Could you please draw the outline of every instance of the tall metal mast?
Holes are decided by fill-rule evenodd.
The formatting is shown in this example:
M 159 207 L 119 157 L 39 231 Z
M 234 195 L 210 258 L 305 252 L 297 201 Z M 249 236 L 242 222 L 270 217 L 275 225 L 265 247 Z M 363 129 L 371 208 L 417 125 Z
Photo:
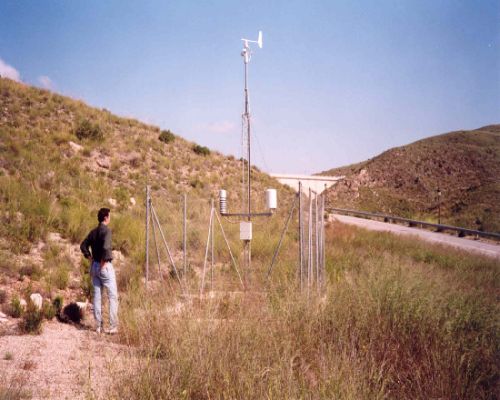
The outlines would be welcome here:
M 244 63 L 244 77 L 245 89 L 244 87 L 245 104 L 243 120 L 246 125 L 247 145 L 247 175 L 247 217 L 249 229 L 251 232 L 251 216 L 252 218 L 251 209 L 251 126 L 249 104 L 248 75 L 248 64 L 251 58 L 251 51 L 248 43 L 257 43 L 260 49 L 262 46 L 262 32 L 259 30 L 258 40 L 254 41 L 246 39 L 242 39 L 244 45 L 241 53 Z M 251 265 L 251 240 L 244 240 L 244 257 L 246 264 L 246 269 L 249 270 Z
M 248 74 L 248 67 L 251 57 L 251 51 L 248 43 L 257 43 L 260 49 L 262 46 L 262 32 L 259 31 L 258 40 L 254 41 L 246 39 L 242 39 L 244 45 L 241 53 L 244 63 L 244 93 L 245 101 L 243 119 L 246 126 L 247 146 L 247 163 L 246 167 L 247 169 L 246 173 L 247 179 L 247 205 L 248 221 L 251 221 L 251 124 L 249 104 Z
M 257 43 L 260 49 L 262 46 L 262 32 L 259 30 L 258 40 L 241 39 L 243 42 L 243 48 L 241 53 L 244 63 L 244 96 L 245 102 L 242 117 L 242 143 L 246 134 L 247 143 L 246 166 L 243 154 L 242 157 L 242 189 L 243 187 L 242 212 L 238 213 L 231 213 L 227 212 L 227 194 L 225 190 L 220 190 L 219 194 L 220 208 L 220 214 L 223 216 L 238 216 L 245 220 L 240 222 L 240 239 L 244 244 L 243 253 L 243 258 L 245 265 L 245 287 L 247 287 L 247 278 L 251 263 L 252 217 L 271 217 L 277 207 L 277 194 L 275 189 L 268 189 L 265 191 L 266 195 L 266 204 L 269 212 L 262 212 L 252 213 L 251 206 L 251 123 L 249 101 L 248 76 L 248 67 L 251 57 L 251 52 L 249 43 Z M 246 188 L 247 192 L 245 197 L 245 177 L 247 186 Z
M 251 125 L 250 118 L 249 101 L 248 78 L 248 64 L 250 60 L 251 56 L 248 41 L 244 39 L 244 47 L 241 54 L 244 60 L 244 95 L 245 101 L 243 118 L 246 129 L 247 141 L 247 163 L 246 167 L 247 183 L 247 205 L 248 221 L 252 220 L 251 219 L 251 150 Z

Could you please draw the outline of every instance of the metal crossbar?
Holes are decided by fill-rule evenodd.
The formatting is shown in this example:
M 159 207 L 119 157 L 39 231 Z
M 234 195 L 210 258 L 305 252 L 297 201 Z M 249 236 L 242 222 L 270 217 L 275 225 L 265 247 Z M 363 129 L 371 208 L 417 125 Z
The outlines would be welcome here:
M 397 222 L 406 223 L 411 226 L 421 227 L 434 228 L 438 231 L 455 231 L 461 236 L 468 235 L 491 238 L 498 240 L 500 240 L 500 233 L 479 231 L 466 228 L 447 225 L 430 223 L 428 222 L 415 220 L 394 216 L 377 213 L 346 209 L 328 207 L 325 211 L 340 213 L 348 215 L 382 219 L 386 222 Z

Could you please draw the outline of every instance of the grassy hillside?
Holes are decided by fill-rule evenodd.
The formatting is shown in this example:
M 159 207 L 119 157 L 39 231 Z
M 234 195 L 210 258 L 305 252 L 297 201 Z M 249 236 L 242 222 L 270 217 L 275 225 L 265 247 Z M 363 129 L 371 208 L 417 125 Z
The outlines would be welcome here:
M 150 184 L 158 213 L 169 231 L 167 236 L 177 255 L 180 246 L 181 214 L 181 193 L 188 193 L 189 249 L 194 253 L 202 248 L 205 240 L 210 198 L 215 198 L 220 187 L 229 190 L 229 209 L 236 211 L 240 203 L 241 164 L 231 156 L 226 156 L 185 140 L 171 133 L 135 120 L 117 117 L 108 111 L 90 107 L 79 101 L 5 79 L 0 80 L 0 270 L 17 278 L 23 269 L 39 271 L 31 275 L 37 279 L 49 294 L 54 286 L 49 269 L 60 269 L 59 276 L 78 274 L 78 252 L 75 246 L 96 223 L 96 211 L 104 205 L 112 208 L 112 224 L 114 245 L 125 258 L 121 264 L 140 271 L 144 263 L 144 195 L 146 183 Z M 254 169 L 253 199 L 256 208 L 264 208 L 264 188 L 275 187 L 280 189 L 281 206 L 288 203 L 291 192 L 266 175 Z M 61 235 L 53 246 L 48 240 L 48 233 Z M 274 229 L 277 225 L 271 225 L 267 228 Z M 70 258 L 73 249 L 73 264 Z
M 424 139 L 408 145 L 391 149 L 371 159 L 360 163 L 323 172 L 326 175 L 345 175 L 346 179 L 330 190 L 328 194 L 330 205 L 338 207 L 345 207 L 378 212 L 437 222 L 439 201 L 437 193 L 438 187 L 441 191 L 441 223 L 500 233 L 500 125 L 490 125 L 475 130 L 453 132 Z
M 238 208 L 240 165 L 235 159 L 199 147 L 160 129 L 89 107 L 80 102 L 2 79 L 0 83 L 0 304 L 9 302 L 15 292 L 22 297 L 35 290 L 52 299 L 57 294 L 85 296 L 89 294 L 88 267 L 79 254 L 78 243 L 95 222 L 95 213 L 104 203 L 114 204 L 111 222 L 115 247 L 124 256 L 116 261 L 120 300 L 120 334 L 115 338 L 129 350 L 127 362 L 120 358 L 106 366 L 114 375 L 108 398 L 146 399 L 169 398 L 197 399 L 228 398 L 260 399 L 265 398 L 426 399 L 431 398 L 494 399 L 499 389 L 499 262 L 384 233 L 373 233 L 338 224 L 328 224 L 326 232 L 326 270 L 323 290 L 299 290 L 297 282 L 298 243 L 297 218 L 293 220 L 270 281 L 264 278 L 293 194 L 265 175 L 255 171 L 255 208 L 263 208 L 262 190 L 269 186 L 280 187 L 280 209 L 274 218 L 256 221 L 252 246 L 252 271 L 245 271 L 249 290 L 236 289 L 237 282 L 219 229 L 215 234 L 215 265 L 207 275 L 205 297 L 199 296 L 199 280 L 207 237 L 209 200 L 221 186 L 230 190 L 229 208 Z M 159 280 L 152 246 L 151 283 L 147 287 L 140 282 L 144 260 L 144 185 L 152 184 L 154 201 L 175 259 L 180 263 L 181 193 L 189 193 L 188 226 L 189 269 L 185 281 L 189 293 L 181 295 L 172 276 Z M 237 221 L 223 222 L 238 261 L 241 256 Z M 81 385 L 91 398 L 94 381 L 82 381 Z M 9 388 L 0 383 L 0 393 L 9 393 Z M 80 371 L 88 371 L 87 359 Z M 167 269 L 164 252 L 162 270 Z M 113 339 L 99 338 L 101 344 Z M 26 371 L 29 378 L 37 371 Z

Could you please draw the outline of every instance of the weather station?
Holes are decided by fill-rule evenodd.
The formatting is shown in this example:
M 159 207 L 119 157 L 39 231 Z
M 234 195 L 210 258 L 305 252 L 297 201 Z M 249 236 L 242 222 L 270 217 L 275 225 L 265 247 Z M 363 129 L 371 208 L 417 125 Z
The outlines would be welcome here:
M 263 46 L 262 33 L 260 30 L 256 41 L 242 38 L 243 44 L 243 48 L 241 54 L 244 64 L 244 112 L 242 115 L 242 138 L 246 139 L 246 148 L 245 155 L 242 159 L 242 183 L 244 194 L 242 204 L 242 211 L 238 213 L 232 213 L 228 211 L 227 191 L 222 188 L 219 192 L 219 211 L 222 217 L 238 217 L 242 219 L 240 222 L 240 239 L 243 243 L 243 254 L 245 270 L 249 272 L 251 264 L 252 218 L 261 217 L 271 217 L 277 208 L 277 193 L 276 189 L 268 189 L 265 191 L 267 211 L 257 212 L 252 212 L 251 184 L 252 180 L 251 167 L 251 119 L 249 103 L 248 74 L 248 65 L 251 59 L 252 53 L 250 47 L 250 43 L 256 43 L 261 50 Z

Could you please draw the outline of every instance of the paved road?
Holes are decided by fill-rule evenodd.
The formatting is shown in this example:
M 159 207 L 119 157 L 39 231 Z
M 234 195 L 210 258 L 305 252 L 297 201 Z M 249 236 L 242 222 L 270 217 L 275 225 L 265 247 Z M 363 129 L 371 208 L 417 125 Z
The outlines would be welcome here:
M 416 228 L 412 228 L 401 225 L 394 224 L 354 217 L 336 214 L 331 214 L 332 217 L 340 222 L 365 228 L 370 230 L 385 231 L 403 235 L 413 235 L 430 242 L 456 247 L 467 251 L 474 252 L 500 259 L 500 244 L 489 243 L 465 238 L 460 238 L 456 236 L 428 231 Z

